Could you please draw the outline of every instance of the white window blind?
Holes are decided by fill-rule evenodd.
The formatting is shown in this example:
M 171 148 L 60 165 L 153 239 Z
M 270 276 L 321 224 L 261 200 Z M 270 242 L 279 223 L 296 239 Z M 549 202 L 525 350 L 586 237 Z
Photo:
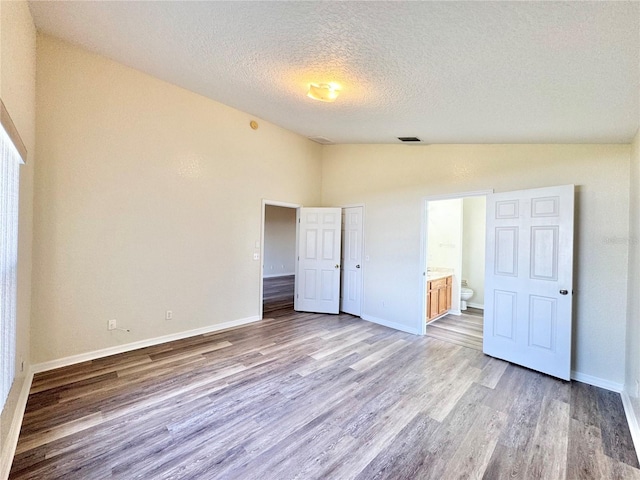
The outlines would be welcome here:
M 19 167 L 22 162 L 21 157 L 5 129 L 0 126 L 0 409 L 4 407 L 10 389 L 14 379 L 15 371 L 17 272 L 19 176 Z

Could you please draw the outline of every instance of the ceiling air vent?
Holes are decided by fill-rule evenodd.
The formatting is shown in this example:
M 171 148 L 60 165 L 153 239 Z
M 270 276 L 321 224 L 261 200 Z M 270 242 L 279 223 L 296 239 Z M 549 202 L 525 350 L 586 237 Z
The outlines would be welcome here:
M 308 139 L 320 144 L 325 145 L 333 145 L 334 143 L 330 140 L 324 137 L 319 136 L 316 136 L 312 137 L 308 137 Z
M 421 140 L 417 137 L 398 137 L 398 139 L 402 142 L 408 143 L 412 143 L 421 142 Z

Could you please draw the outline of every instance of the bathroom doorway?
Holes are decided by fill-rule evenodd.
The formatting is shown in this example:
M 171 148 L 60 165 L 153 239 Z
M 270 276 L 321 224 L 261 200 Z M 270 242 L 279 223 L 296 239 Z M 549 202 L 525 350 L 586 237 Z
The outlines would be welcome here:
M 425 297 L 424 333 L 429 336 L 482 351 L 484 316 L 485 233 L 486 219 L 486 194 L 492 192 L 482 192 L 425 199 L 424 239 L 425 251 Z

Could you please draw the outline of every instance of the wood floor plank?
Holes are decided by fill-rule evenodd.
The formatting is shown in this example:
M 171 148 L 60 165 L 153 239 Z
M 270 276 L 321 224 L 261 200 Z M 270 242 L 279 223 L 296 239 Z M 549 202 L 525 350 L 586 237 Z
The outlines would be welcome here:
M 439 426 L 439 422 L 437 422 L 424 413 L 419 413 L 396 436 L 389 446 L 379 453 L 359 474 L 356 478 L 362 480 L 389 478 L 420 478 L 421 471 L 430 467 L 424 463 L 428 455 L 428 444 L 424 439 L 430 437 Z
M 484 355 L 479 351 L 433 338 L 400 332 L 344 314 L 334 315 L 300 313 L 273 307 L 267 319 L 251 325 L 193 337 L 38 374 L 33 383 L 10 475 L 10 479 L 216 479 L 220 478 L 315 479 L 391 478 L 395 479 L 504 478 L 559 478 L 563 479 L 640 478 L 640 474 L 619 395 L 576 382 L 568 383 Z
M 602 477 L 612 480 L 640 480 L 640 470 L 637 469 L 623 462 L 614 460 L 603 454 L 603 460 L 601 460 L 609 465 L 609 469 L 605 477 Z
M 480 370 L 468 366 L 467 360 L 453 365 L 447 370 L 445 374 L 430 382 L 429 394 L 425 398 L 425 405 L 433 419 L 440 421 L 444 420 L 456 407 L 460 400 L 472 385 L 476 383 L 480 375 Z
M 462 441 L 448 464 L 442 478 L 482 478 L 492 456 L 497 443 L 499 434 L 505 423 L 507 415 L 501 412 L 482 407 L 468 433 Z
M 527 385 L 528 377 L 526 369 L 509 364 L 490 394 L 484 400 L 485 405 L 491 408 L 508 413 L 511 411 L 523 388 Z M 509 392 L 506 396 L 504 392 Z
M 511 403 L 507 411 L 509 415 L 509 420 L 501 435 L 500 442 L 507 446 L 519 449 L 523 451 L 528 451 L 534 438 L 535 430 L 539 422 L 542 408 L 542 403 L 546 390 L 542 382 L 542 378 L 540 374 L 527 375 L 529 372 L 519 369 L 520 372 L 527 380 Z M 504 395 L 508 392 L 501 389 L 500 394 Z
M 568 444 L 567 463 L 567 478 L 606 478 L 610 477 L 610 469 L 604 455 L 602 455 L 602 443 L 600 430 L 599 428 L 574 419 L 570 419 L 570 432 Z
M 483 337 L 483 318 L 482 311 L 478 310 L 479 313 L 470 314 L 464 313 L 460 315 L 448 314 L 438 319 L 431 322 L 427 325 L 426 332 L 427 336 L 443 340 L 477 350 L 482 351 Z
M 522 460 L 523 455 L 514 448 L 506 446 L 498 442 L 495 447 L 492 455 L 482 477 L 483 480 L 501 480 L 524 479 L 524 470 L 526 470 L 526 465 Z
M 566 477 L 569 424 L 569 405 L 555 400 L 543 401 L 540 418 L 535 431 L 525 477 L 529 478 L 554 479 L 565 479 Z
M 400 402 L 391 406 L 385 421 L 373 423 L 353 445 L 347 461 L 340 464 L 335 464 L 329 469 L 324 472 L 325 478 L 346 479 L 355 479 L 363 469 L 378 456 L 381 452 L 385 451 L 402 430 L 415 418 L 419 411 L 419 405 L 412 404 L 408 406 Z
M 626 421 L 624 410 L 619 400 L 619 395 L 613 392 L 599 390 L 596 392 L 601 422 L 600 426 L 602 438 L 603 450 L 605 454 L 613 459 L 630 465 L 636 468 L 640 467 L 639 466 L 633 443 Z
M 480 373 L 478 383 L 492 389 L 494 389 L 504 373 L 508 366 L 508 362 L 493 358 L 491 358 L 489 362 L 485 364 Z
M 311 353 L 311 357 L 316 360 L 321 360 L 326 357 L 331 355 L 336 352 L 348 347 L 352 346 L 372 336 L 371 332 L 366 331 L 355 333 L 349 332 L 343 336 L 327 341 L 327 345 Z
M 350 366 L 353 369 L 357 371 L 362 372 L 375 367 L 379 363 L 386 360 L 391 355 L 403 349 L 407 344 L 407 342 L 403 340 L 398 340 L 393 343 L 370 354 Z
M 459 446 L 470 430 L 482 405 L 482 401 L 488 392 L 487 388 L 473 383 L 460 399 L 456 408 L 441 423 L 437 430 L 426 440 L 428 445 L 428 455 L 425 459 L 425 465 L 429 465 L 428 469 L 422 472 L 421 477 L 427 479 L 442 479 L 445 471 L 449 468 L 449 463 L 457 451 Z
M 331 415 L 331 409 L 323 414 L 312 419 L 292 432 L 275 445 L 265 449 L 251 461 L 236 469 L 232 478 L 243 479 L 252 477 L 259 478 L 268 475 L 277 478 L 283 478 L 294 477 L 293 472 L 299 472 L 303 470 L 308 470 L 315 460 L 319 456 L 337 442 L 343 434 L 340 429 L 325 420 Z
M 15 450 L 17 455 L 26 451 L 51 442 L 55 440 L 100 424 L 104 421 L 102 412 L 96 412 L 61 425 L 58 425 L 47 430 L 37 432 L 30 435 L 25 435 Z

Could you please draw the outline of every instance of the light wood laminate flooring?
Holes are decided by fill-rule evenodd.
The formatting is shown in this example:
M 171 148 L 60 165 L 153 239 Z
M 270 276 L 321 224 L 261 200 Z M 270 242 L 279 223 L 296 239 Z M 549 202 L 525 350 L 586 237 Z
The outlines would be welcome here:
M 269 319 L 240 328 L 193 337 L 35 375 L 10 476 L 14 479 L 342 479 L 446 479 L 460 478 L 513 479 L 640 479 L 637 461 L 619 395 L 577 382 L 568 383 L 488 357 L 478 351 L 429 337 L 402 333 L 347 315 L 302 314 L 279 309 Z
M 286 275 L 288 276 L 268 277 L 263 279 L 263 317 L 269 313 L 277 310 L 289 308 L 292 309 L 294 305 L 294 291 L 295 275 Z
M 470 307 L 459 315 L 447 314 L 433 321 L 427 325 L 426 332 L 428 336 L 471 348 L 481 351 L 483 350 L 483 310 Z

